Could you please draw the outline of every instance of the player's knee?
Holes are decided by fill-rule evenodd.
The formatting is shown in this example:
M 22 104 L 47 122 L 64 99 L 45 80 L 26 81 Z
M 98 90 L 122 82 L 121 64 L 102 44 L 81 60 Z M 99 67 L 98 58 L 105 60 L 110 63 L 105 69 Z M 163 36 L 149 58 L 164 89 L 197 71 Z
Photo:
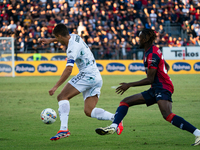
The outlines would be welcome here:
M 57 99 L 58 101 L 63 100 L 69 100 L 70 98 L 68 96 L 61 93 L 57 96 Z
M 167 122 L 167 117 L 172 113 L 163 112 L 165 113 L 162 112 L 163 119 L 164 118 Z
M 126 103 L 129 107 L 140 104 L 145 104 L 146 103 L 142 95 L 140 94 L 135 94 L 137 95 L 133 95 L 129 97 L 124 98 L 121 102 L 122 103 Z
M 57 97 L 57 99 L 58 101 L 63 100 L 64 100 L 64 98 L 62 94 L 59 94 Z
M 125 103 L 129 105 L 127 96 L 126 98 L 125 98 L 119 103 Z
M 84 109 L 84 112 L 86 116 L 91 117 L 91 111 L 90 111 L 86 109 Z

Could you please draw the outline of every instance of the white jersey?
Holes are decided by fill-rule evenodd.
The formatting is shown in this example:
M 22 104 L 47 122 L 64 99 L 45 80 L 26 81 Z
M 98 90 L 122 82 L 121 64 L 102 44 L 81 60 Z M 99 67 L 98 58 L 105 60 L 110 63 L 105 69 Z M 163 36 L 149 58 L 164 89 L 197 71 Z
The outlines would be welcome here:
M 87 44 L 85 43 L 79 35 L 75 34 L 70 34 L 71 38 L 69 40 L 67 51 L 67 62 L 66 66 L 74 66 L 74 62 L 75 62 L 79 70 L 79 72 L 85 72 L 90 73 L 99 72 L 98 68 L 97 68 L 95 60 L 93 55 Z

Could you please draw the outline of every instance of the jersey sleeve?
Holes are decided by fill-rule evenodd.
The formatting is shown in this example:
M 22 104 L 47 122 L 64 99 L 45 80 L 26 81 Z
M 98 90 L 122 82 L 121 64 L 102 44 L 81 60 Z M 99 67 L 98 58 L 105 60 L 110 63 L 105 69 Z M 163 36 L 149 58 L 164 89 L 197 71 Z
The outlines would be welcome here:
M 148 56 L 147 61 L 148 65 L 148 69 L 153 68 L 153 69 L 157 69 L 158 67 L 159 61 L 160 63 L 160 58 L 157 54 L 153 53 L 150 53 Z
M 74 66 L 75 61 L 77 57 L 77 48 L 73 47 L 75 46 L 70 46 L 69 48 L 68 46 L 67 53 L 67 62 L 66 66 Z

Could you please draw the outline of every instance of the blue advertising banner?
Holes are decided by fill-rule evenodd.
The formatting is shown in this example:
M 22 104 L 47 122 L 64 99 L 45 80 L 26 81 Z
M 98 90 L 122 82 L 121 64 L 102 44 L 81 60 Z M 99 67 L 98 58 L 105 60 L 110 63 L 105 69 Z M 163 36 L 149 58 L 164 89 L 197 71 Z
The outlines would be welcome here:
M 15 61 L 15 68 L 14 66 L 16 76 L 44 76 L 57 75 L 61 75 L 66 66 L 66 61 Z M 142 60 L 97 60 L 96 62 L 99 70 L 102 75 L 145 75 L 145 69 Z M 169 74 L 200 74 L 200 60 L 167 60 L 168 65 L 169 63 L 170 69 L 168 73 Z M 12 72 L 11 62 L 9 61 L 0 61 L 0 76 L 7 76 L 11 74 Z M 75 64 L 71 75 L 77 75 L 79 71 L 76 65 Z

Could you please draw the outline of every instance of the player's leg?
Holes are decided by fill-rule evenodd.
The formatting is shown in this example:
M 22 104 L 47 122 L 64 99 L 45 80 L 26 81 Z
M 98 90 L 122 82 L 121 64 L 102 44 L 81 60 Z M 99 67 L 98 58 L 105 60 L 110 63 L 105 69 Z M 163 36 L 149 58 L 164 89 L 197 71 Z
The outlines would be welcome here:
M 92 113 L 91 115 L 92 111 L 95 107 L 98 101 L 98 98 L 96 94 L 95 96 L 87 97 L 84 102 L 84 112 L 86 116 L 91 117 L 92 115 Z M 94 117 L 92 118 L 97 118 L 95 117 Z
M 116 111 L 113 123 L 109 126 L 104 128 L 97 128 L 95 131 L 99 134 L 101 135 L 112 134 L 116 132 L 116 130 L 120 123 L 126 115 L 128 111 L 128 108 L 131 106 L 143 104 L 147 103 L 146 102 L 142 94 L 135 94 L 137 95 L 133 95 L 129 97 L 124 98 L 120 103 L 120 104 Z
M 143 104 L 147 103 L 146 102 L 142 94 L 140 93 L 141 94 L 136 94 L 125 98 L 120 102 L 119 106 L 116 111 L 114 120 L 111 126 L 117 127 L 119 124 L 123 119 L 126 115 L 128 111 L 128 108 L 131 106 Z
M 114 119 L 114 114 L 111 113 L 101 108 L 96 108 L 96 104 L 97 104 L 99 98 L 98 98 L 100 94 L 100 90 L 102 85 L 102 81 L 100 79 L 100 82 L 95 85 L 91 88 L 83 92 L 83 96 L 85 101 L 84 110 L 85 114 L 90 117 L 95 118 L 97 118 L 99 120 L 108 120 L 113 121 Z M 117 130 L 117 134 L 119 135 L 121 134 L 123 130 L 123 126 L 122 122 L 118 125 Z M 90 95 L 95 95 L 93 96 Z
M 68 120 L 70 108 L 70 105 L 69 100 L 76 95 L 80 93 L 78 90 L 69 83 L 67 83 L 64 87 L 61 92 L 57 97 L 59 107 L 58 110 L 61 123 L 60 129 L 56 135 L 49 140 L 57 140 L 61 138 L 67 137 L 71 134 L 70 133 L 68 130 Z
M 82 91 L 84 102 L 84 111 L 87 117 L 97 118 L 99 120 L 109 120 L 113 121 L 114 116 L 115 115 L 101 108 L 96 108 L 96 105 L 99 99 L 100 93 L 101 93 L 101 89 L 103 82 L 100 73 L 93 73 L 91 74 L 86 74 L 82 81 L 80 82 L 82 83 L 81 86 L 83 86 L 83 84 L 85 88 L 80 88 L 82 89 L 78 91 Z M 94 80 L 91 80 L 92 79 Z
M 89 117 L 96 118 L 99 120 L 109 120 L 113 121 L 114 117 L 114 114 L 113 114 L 109 112 L 104 110 L 105 109 L 100 108 L 96 108 L 96 105 L 98 101 L 98 96 L 96 95 L 94 96 L 88 97 L 85 99 L 84 106 L 84 110 L 85 114 Z
M 191 124 L 185 120 L 181 117 L 173 113 L 172 112 L 172 102 L 171 102 L 167 100 L 160 100 L 157 102 L 162 115 L 164 119 L 172 124 L 177 127 L 183 130 L 185 130 L 195 135 L 196 136 L 196 140 L 194 144 L 192 145 L 200 145 L 200 130 L 199 130 Z
M 60 130 L 67 130 L 68 128 L 68 118 L 70 109 L 70 105 L 69 100 L 76 95 L 80 93 L 78 90 L 69 83 L 67 83 L 64 87 L 61 92 L 57 97 L 59 106 L 59 109 L 58 109 L 61 122 L 61 125 Z
M 65 101 L 66 99 L 69 100 L 80 93 L 76 88 L 69 83 L 67 83 L 64 87 L 61 92 L 57 97 L 57 100 L 60 101 L 64 99 Z

